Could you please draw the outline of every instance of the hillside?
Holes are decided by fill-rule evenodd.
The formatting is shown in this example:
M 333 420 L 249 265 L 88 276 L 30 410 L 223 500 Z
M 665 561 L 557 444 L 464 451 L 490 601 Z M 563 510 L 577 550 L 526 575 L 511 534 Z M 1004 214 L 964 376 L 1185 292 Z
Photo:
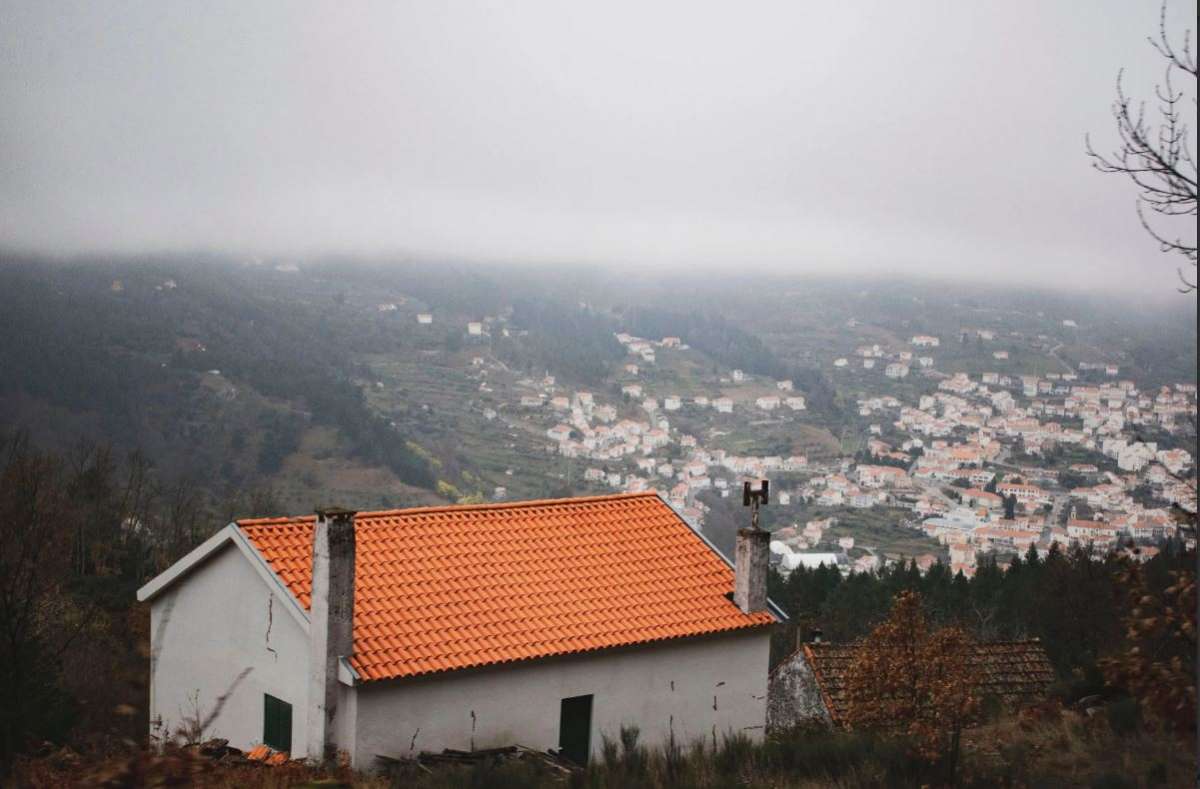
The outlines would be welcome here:
M 876 282 L 780 282 L 750 297 L 706 282 L 688 286 L 688 310 L 679 309 L 678 292 L 651 278 L 618 281 L 598 274 L 569 279 L 540 271 L 408 263 L 387 266 L 359 261 L 273 262 L 175 258 L 50 261 L 8 256 L 0 268 L 0 365 L 13 373 L 0 380 L 0 426 L 29 430 L 40 444 L 65 450 L 85 440 L 143 454 L 164 481 L 188 481 L 217 501 L 260 490 L 282 511 L 303 511 L 330 499 L 363 509 L 483 497 L 528 498 L 596 490 L 585 461 L 547 452 L 547 416 L 520 406 L 521 398 L 589 391 L 627 420 L 643 418 L 642 401 L 621 391 L 630 384 L 658 399 L 677 395 L 685 405 L 670 416 L 673 428 L 727 453 L 805 455 L 817 462 L 860 451 L 870 421 L 855 413 L 857 400 L 885 392 L 908 400 L 937 390 L 938 375 L 894 381 L 858 366 L 838 370 L 832 362 L 869 342 L 894 350 L 922 331 L 942 336 L 936 368 L 1018 375 L 1076 367 L 1080 361 L 1109 360 L 1148 383 L 1195 378 L 1195 335 L 1168 315 L 1149 317 L 1091 300 L 1071 304 L 1056 295 Z M 777 394 L 771 381 L 785 379 L 807 400 L 807 410 L 785 417 L 736 410 L 729 420 L 689 405 L 695 397 L 727 396 L 736 402 Z M 684 344 L 631 373 L 627 351 L 612 338 L 618 332 L 653 338 L 678 336 Z M 729 378 L 739 368 L 749 377 L 741 384 Z

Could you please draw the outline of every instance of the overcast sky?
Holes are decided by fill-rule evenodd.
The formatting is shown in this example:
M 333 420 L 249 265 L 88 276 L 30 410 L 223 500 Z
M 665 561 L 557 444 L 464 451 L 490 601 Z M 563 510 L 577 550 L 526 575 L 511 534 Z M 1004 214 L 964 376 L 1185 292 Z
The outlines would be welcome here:
M 1178 260 L 1161 254 L 1137 225 L 1129 183 L 1091 171 L 1082 147 L 1085 131 L 1106 148 L 1116 140 L 1109 111 L 1117 69 L 1125 65 L 1129 92 L 1148 96 L 1162 69 L 1145 39 L 1158 25 L 1158 0 L 942 2 L 433 2 L 0 2 L 0 245 L 56 252 L 208 249 L 258 255 L 396 251 L 473 258 L 655 266 L 734 266 L 986 276 L 1015 281 L 1170 287 Z M 1177 31 L 1195 23 L 1196 2 L 1173 0 L 1170 16 Z

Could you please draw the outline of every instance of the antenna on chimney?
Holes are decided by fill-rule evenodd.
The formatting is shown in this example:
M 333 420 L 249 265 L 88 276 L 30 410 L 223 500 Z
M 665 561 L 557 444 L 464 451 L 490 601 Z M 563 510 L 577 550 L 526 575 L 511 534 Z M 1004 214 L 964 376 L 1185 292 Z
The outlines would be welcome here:
M 759 529 L 759 507 L 769 503 L 769 481 L 765 479 L 761 481 L 759 489 L 753 490 L 749 481 L 744 481 L 743 496 L 743 506 L 747 506 L 751 507 L 751 528 L 756 530 Z

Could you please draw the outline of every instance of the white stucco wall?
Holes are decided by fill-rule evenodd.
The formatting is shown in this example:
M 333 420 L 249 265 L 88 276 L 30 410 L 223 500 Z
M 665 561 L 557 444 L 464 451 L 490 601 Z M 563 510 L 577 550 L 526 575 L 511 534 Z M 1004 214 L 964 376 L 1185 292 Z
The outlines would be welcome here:
M 202 715 L 210 714 L 220 696 L 227 693 L 241 672 L 250 669 L 233 690 L 204 736 L 227 738 L 231 746 L 246 749 L 262 742 L 264 693 L 268 693 L 291 704 L 293 756 L 302 756 L 305 742 L 308 649 L 306 633 L 240 550 L 229 542 L 217 553 L 153 600 L 151 618 L 151 733 L 173 733 L 186 716 L 194 716 L 196 699 Z
M 765 727 L 770 637 L 766 628 L 743 633 L 683 640 L 579 656 L 543 660 L 483 670 L 455 672 L 441 676 L 360 685 L 356 711 L 357 743 L 352 755 L 356 767 L 370 769 L 377 754 L 397 757 L 445 748 L 470 749 L 516 744 L 542 749 L 558 747 L 561 699 L 586 694 L 594 694 L 590 744 L 593 756 L 599 753 L 603 733 L 615 739 L 622 724 L 639 726 L 641 743 L 651 746 L 667 743 L 673 731 L 675 741 L 684 745 L 699 738 L 709 742 L 731 732 L 741 732 L 757 739 Z

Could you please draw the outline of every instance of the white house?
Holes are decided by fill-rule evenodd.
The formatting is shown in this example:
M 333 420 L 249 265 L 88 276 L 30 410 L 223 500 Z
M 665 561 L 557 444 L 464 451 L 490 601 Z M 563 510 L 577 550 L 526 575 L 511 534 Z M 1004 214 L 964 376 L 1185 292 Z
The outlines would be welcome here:
M 615 407 L 608 405 L 602 405 L 595 407 L 593 412 L 593 416 L 597 421 L 605 423 L 610 423 L 616 420 L 617 414 Z
M 839 566 L 839 558 L 838 554 L 827 552 L 812 552 L 808 553 L 792 552 L 782 557 L 782 566 L 787 572 L 800 567 L 808 569 L 815 569 L 823 565 L 835 568 Z
M 769 411 L 773 410 L 779 407 L 780 403 L 780 398 L 777 396 L 763 396 L 756 399 L 756 404 L 759 409 Z
M 481 336 L 483 332 L 483 324 L 480 322 L 476 322 L 468 322 L 467 326 L 468 334 L 472 336 Z
M 637 725 L 647 746 L 712 738 L 712 732 L 763 736 L 771 625 L 783 617 L 765 598 L 769 533 L 745 529 L 738 536 L 736 569 L 653 492 L 584 498 L 356 513 L 332 508 L 309 516 L 254 519 L 231 523 L 137 592 L 151 607 L 150 734 L 173 731 L 189 714 L 213 715 L 206 733 L 245 750 L 261 743 L 311 761 L 345 753 L 355 768 L 371 768 L 378 757 L 401 757 L 423 750 L 473 750 L 517 743 L 541 749 L 557 748 L 581 763 L 598 753 L 603 736 L 616 737 L 622 726 Z
M 432 314 L 428 313 L 419 313 L 417 316 L 417 320 L 419 324 L 426 325 L 432 324 L 433 320 Z

